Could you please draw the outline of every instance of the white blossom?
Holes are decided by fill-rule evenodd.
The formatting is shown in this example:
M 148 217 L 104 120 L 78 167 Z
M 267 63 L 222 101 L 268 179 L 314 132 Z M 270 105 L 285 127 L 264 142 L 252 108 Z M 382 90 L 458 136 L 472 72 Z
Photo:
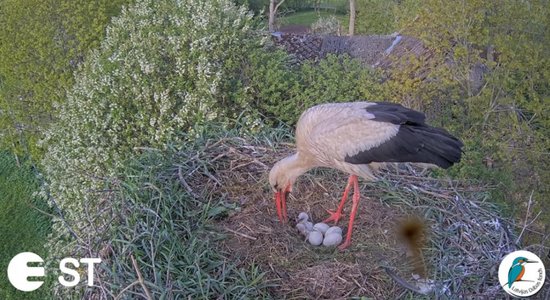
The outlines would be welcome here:
M 181 142 L 182 133 L 192 133 L 195 120 L 205 120 L 228 117 L 223 107 L 217 104 L 223 83 L 232 74 L 226 65 L 229 58 L 247 54 L 247 45 L 255 46 L 262 42 L 249 32 L 252 15 L 244 9 L 236 7 L 231 0 L 137 0 L 133 6 L 123 9 L 119 17 L 114 18 L 99 49 L 90 52 L 75 78 L 75 83 L 64 104 L 59 107 L 58 121 L 46 134 L 43 143 L 49 147 L 43 162 L 44 171 L 50 181 L 47 189 L 63 211 L 66 220 L 81 237 L 94 234 L 84 216 L 83 206 L 93 207 L 99 203 L 98 194 L 89 192 L 104 187 L 103 179 L 113 176 L 124 161 L 135 154 L 134 148 L 146 146 L 162 149 L 169 142 Z M 67 227 L 58 219 L 54 223 L 50 246 L 53 255 L 67 250 L 59 238 L 68 234 Z

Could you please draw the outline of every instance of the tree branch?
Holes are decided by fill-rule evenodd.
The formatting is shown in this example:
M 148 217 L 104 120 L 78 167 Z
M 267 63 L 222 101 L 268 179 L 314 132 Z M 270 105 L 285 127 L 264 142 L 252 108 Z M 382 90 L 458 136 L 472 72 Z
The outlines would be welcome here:
M 277 4 L 274 9 L 274 12 L 276 12 L 281 4 L 285 2 L 285 0 L 283 0 L 278 3 Z

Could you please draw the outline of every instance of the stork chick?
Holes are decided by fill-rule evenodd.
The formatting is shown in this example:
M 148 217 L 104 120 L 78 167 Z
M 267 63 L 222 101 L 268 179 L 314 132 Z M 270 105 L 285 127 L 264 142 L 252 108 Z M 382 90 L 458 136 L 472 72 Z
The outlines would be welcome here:
M 463 144 L 445 130 L 428 126 L 425 122 L 425 114 L 406 108 L 398 104 L 386 102 L 353 102 L 317 105 L 306 110 L 299 119 L 296 130 L 296 153 L 281 160 L 274 165 L 269 174 L 269 182 L 274 192 L 278 218 L 283 223 L 287 221 L 286 199 L 298 177 L 314 167 L 328 167 L 337 169 L 350 174 L 349 178 L 339 205 L 335 212 L 326 210 L 331 214 L 324 222 L 334 221 L 336 224 L 342 216 L 342 211 L 350 189 L 353 185 L 352 205 L 345 242 L 339 247 L 342 251 L 351 244 L 351 236 L 360 196 L 358 184 L 358 176 L 368 180 L 375 180 L 372 170 L 377 163 L 394 162 L 408 162 L 433 164 L 446 169 L 460 160 Z

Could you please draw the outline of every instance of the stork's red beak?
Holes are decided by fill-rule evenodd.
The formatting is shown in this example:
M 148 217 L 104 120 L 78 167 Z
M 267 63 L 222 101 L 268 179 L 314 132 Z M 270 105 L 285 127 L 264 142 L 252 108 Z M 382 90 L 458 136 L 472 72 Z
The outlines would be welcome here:
M 275 194 L 275 199 L 278 217 L 281 222 L 284 223 L 288 220 L 287 213 L 286 199 L 289 193 L 290 192 L 288 188 L 283 192 L 282 190 L 278 190 Z

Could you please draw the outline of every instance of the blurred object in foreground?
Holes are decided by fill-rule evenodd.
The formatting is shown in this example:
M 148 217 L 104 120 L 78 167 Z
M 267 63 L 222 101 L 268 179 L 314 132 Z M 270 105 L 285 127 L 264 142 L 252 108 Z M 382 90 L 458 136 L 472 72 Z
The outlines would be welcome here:
M 401 243 L 405 246 L 407 253 L 407 257 L 410 259 L 413 270 L 413 274 L 420 276 L 420 278 L 426 278 L 426 267 L 423 255 L 422 250 L 426 242 L 426 226 L 425 221 L 418 217 L 409 217 L 398 223 L 397 230 L 400 244 Z

